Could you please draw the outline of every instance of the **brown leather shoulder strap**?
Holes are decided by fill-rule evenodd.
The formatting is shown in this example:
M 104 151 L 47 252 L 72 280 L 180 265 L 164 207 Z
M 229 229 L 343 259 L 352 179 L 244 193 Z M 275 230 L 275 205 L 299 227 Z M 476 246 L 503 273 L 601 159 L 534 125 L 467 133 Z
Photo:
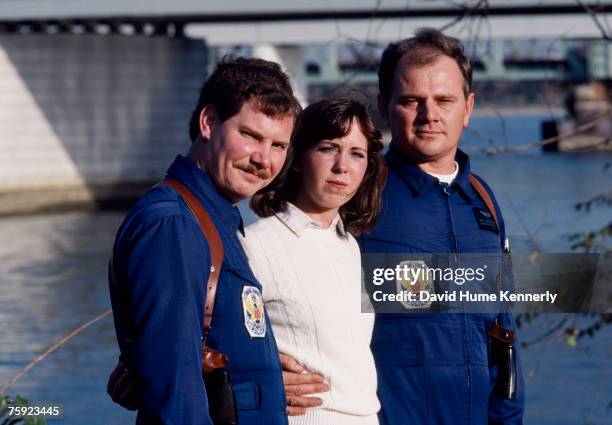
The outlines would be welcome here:
M 176 180 L 168 178 L 164 180 L 164 184 L 176 190 L 194 214 L 209 245 L 211 258 L 211 268 L 207 284 L 207 290 L 205 302 L 204 319 L 204 334 L 203 339 L 204 343 L 210 329 L 219 275 L 221 270 L 224 254 L 223 244 L 217 228 L 212 221 L 206 210 L 189 189 Z
M 488 192 L 482 184 L 477 177 L 472 174 L 469 175 L 469 180 L 471 184 L 485 204 L 487 208 L 492 215 L 495 222 L 499 229 L 499 223 L 494 204 L 491 197 Z

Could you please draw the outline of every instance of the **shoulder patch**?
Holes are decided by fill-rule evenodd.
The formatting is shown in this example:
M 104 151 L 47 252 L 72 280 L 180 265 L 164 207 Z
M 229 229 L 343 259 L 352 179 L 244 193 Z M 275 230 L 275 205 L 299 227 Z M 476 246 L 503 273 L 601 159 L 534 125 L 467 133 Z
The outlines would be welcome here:
M 266 326 L 264 305 L 261 293 L 257 287 L 244 285 L 242 291 L 242 302 L 244 318 L 244 324 L 250 336 L 256 338 L 264 338 L 266 334 Z
M 400 302 L 403 307 L 408 310 L 421 309 L 427 309 L 431 307 L 432 302 L 428 296 L 427 301 L 422 301 L 420 297 L 421 292 L 426 292 L 430 294 L 435 294 L 434 282 L 430 279 L 427 264 L 423 261 L 419 260 L 415 261 L 406 260 L 397 264 L 401 269 L 408 270 L 408 273 L 402 277 L 396 279 L 396 288 L 398 296 L 403 292 L 413 298 L 407 299 L 401 299 Z

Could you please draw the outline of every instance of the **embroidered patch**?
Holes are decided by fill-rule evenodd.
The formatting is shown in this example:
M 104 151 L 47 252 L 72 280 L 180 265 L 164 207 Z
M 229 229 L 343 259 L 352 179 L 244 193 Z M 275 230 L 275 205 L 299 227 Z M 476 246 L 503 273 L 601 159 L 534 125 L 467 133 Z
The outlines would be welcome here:
M 474 207 L 473 209 L 478 225 L 481 229 L 486 230 L 492 231 L 496 233 L 500 233 L 499 232 L 498 228 L 492 215 L 487 209 Z
M 251 337 L 262 338 L 266 336 L 266 325 L 264 307 L 262 296 L 258 288 L 253 286 L 244 286 L 242 290 L 242 302 L 244 317 L 244 321 L 245 327 Z
M 405 309 L 422 309 L 429 308 L 433 301 L 428 297 L 422 297 L 420 292 L 427 292 L 431 294 L 435 293 L 434 283 L 428 272 L 428 267 L 424 261 L 401 261 L 398 265 L 402 272 L 396 282 L 397 293 L 407 292 L 410 296 L 400 298 L 400 302 Z

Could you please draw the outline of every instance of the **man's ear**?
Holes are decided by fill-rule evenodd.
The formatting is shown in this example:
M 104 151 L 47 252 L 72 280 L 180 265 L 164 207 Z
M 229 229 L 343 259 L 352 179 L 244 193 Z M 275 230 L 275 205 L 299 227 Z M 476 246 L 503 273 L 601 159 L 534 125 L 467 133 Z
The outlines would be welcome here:
M 380 94 L 379 94 L 377 98 L 378 108 L 381 115 L 386 124 L 389 125 L 388 115 L 388 102 L 385 101 Z
M 210 140 L 213 128 L 219 121 L 217 112 L 213 105 L 209 104 L 204 107 L 201 112 L 199 116 L 199 125 L 200 137 L 205 141 Z
M 471 92 L 466 100 L 466 111 L 465 111 L 463 127 L 466 128 L 468 127 L 470 118 L 472 114 L 474 107 L 475 97 L 475 93 Z

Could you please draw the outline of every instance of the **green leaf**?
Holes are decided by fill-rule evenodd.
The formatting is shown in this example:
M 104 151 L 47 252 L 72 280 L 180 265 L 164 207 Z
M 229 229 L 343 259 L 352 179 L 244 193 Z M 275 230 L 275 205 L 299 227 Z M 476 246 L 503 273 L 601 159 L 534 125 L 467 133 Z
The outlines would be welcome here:
M 14 404 L 20 406 L 27 406 L 28 404 L 28 403 L 27 399 L 24 398 L 19 395 L 16 395 L 15 397 Z
M 8 410 L 8 405 L 7 398 L 4 396 L 0 396 L 0 416 L 5 416 Z

